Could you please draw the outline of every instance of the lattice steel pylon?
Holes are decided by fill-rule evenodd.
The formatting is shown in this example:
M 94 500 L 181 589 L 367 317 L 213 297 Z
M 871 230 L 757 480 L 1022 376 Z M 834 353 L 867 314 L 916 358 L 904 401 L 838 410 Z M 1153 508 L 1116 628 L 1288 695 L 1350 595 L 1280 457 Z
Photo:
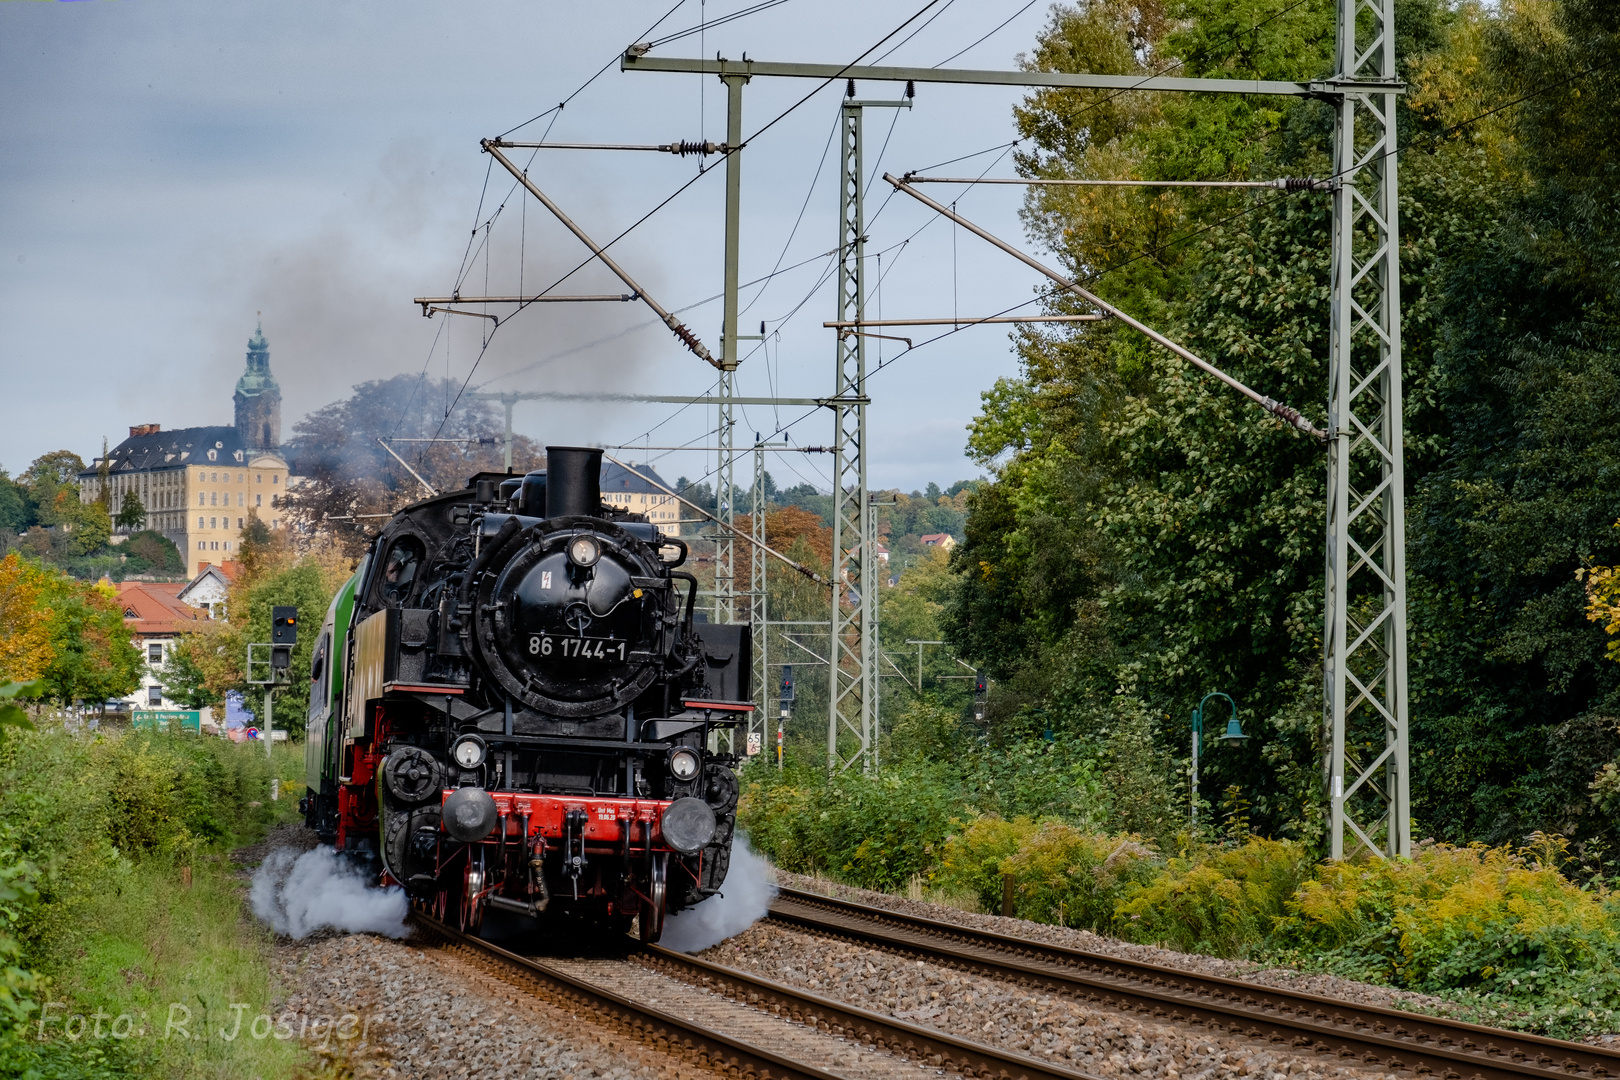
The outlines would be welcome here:
M 829 662 L 828 772 L 838 773 L 858 763 L 871 769 L 872 721 L 876 667 L 868 653 L 876 646 L 867 633 L 876 596 L 869 575 L 870 508 L 866 483 L 865 336 L 859 333 L 840 333 L 836 340 L 833 485 L 831 635 Z M 848 101 L 842 106 L 840 124 L 840 197 L 837 290 L 837 320 L 864 321 L 863 257 L 865 240 L 863 206 L 862 105 Z
M 742 140 L 742 90 L 748 80 L 746 75 L 722 76 L 727 89 L 726 198 L 724 249 L 723 313 L 720 376 L 717 392 L 717 427 L 716 512 L 726 527 L 719 530 L 715 554 L 715 622 L 728 623 L 736 622 L 735 547 L 732 530 L 735 515 L 734 420 L 732 399 L 736 397 L 736 370 L 741 360 L 738 332 L 739 307 L 740 187 Z
M 1324 672 L 1325 781 L 1330 803 L 1330 857 L 1345 858 L 1347 834 L 1380 855 L 1410 855 L 1410 815 L 1403 441 L 1398 237 L 1397 106 L 1394 0 L 1339 0 L 1335 92 L 1333 244 L 1332 252 Z
M 765 523 L 767 508 L 764 490 L 765 466 L 763 442 L 756 436 L 754 455 L 754 478 L 751 503 L 751 561 L 750 598 L 752 638 L 752 688 L 756 711 L 749 715 L 747 748 L 751 753 L 756 745 L 763 750 L 770 721 L 767 707 L 771 698 L 768 656 L 767 556 L 764 547 L 767 541 Z

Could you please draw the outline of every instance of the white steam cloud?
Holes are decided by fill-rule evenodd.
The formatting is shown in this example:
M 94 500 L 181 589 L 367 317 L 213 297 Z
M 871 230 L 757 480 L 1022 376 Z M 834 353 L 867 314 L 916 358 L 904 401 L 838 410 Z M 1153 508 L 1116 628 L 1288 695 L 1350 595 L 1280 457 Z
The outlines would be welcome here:
M 692 953 L 700 952 L 745 930 L 767 914 L 772 900 L 778 893 L 769 862 L 752 850 L 745 834 L 737 833 L 734 840 L 730 865 L 723 886 L 723 892 L 668 918 L 659 944 L 679 952 Z
M 253 912 L 278 933 L 300 940 L 318 929 L 329 928 L 351 933 L 368 932 L 401 939 L 409 932 L 404 923 L 408 905 L 404 892 L 396 887 L 381 889 L 370 885 L 361 869 L 338 855 L 332 847 L 323 846 L 301 853 L 283 847 L 271 853 L 255 873 L 249 897 Z

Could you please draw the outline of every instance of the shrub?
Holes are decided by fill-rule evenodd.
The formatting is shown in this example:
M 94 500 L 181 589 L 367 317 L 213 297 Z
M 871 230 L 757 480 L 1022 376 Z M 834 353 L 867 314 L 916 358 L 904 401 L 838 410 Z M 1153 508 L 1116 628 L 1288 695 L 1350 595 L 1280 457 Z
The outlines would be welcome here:
M 955 835 L 949 836 L 943 848 L 939 871 L 939 883 L 949 889 L 967 892 L 977 897 L 982 909 L 991 912 L 999 911 L 1003 894 L 1003 863 L 1015 854 L 1036 830 L 1037 826 L 1028 817 L 1008 821 L 992 816 L 974 821 Z
M 1115 911 L 1114 929 L 1128 940 L 1166 945 L 1187 952 L 1202 952 L 1223 956 L 1240 956 L 1252 951 L 1268 940 L 1277 922 L 1288 915 L 1288 902 L 1311 874 L 1312 862 L 1302 843 L 1250 837 L 1241 846 L 1211 849 L 1191 857 L 1173 859 L 1149 881 L 1131 885 Z
M 1531 847 L 1517 849 L 1424 843 L 1411 858 L 1330 864 L 1299 889 L 1278 929 L 1282 942 L 1316 953 L 1329 967 L 1353 968 L 1399 986 L 1432 993 L 1463 991 L 1484 1009 L 1506 1000 L 1529 1006 L 1531 1027 L 1565 1036 L 1610 1029 L 1620 1015 L 1620 899 L 1600 886 L 1580 887 L 1559 873 L 1565 853 L 1562 839 L 1539 836 Z
M 1132 888 L 1150 879 L 1161 863 L 1153 849 L 1135 834 L 1111 835 L 1085 832 L 1059 822 L 1046 822 L 1024 840 L 1016 853 L 1001 861 L 1001 872 L 1013 876 L 1015 913 L 1025 919 L 1104 931 L 1112 922 L 1116 905 Z
M 829 873 L 857 886 L 883 890 L 903 886 L 916 874 L 932 878 L 940 849 L 954 821 L 966 811 L 955 775 L 945 767 L 915 764 L 887 768 L 872 776 L 851 771 L 829 781 L 804 768 L 780 771 L 765 769 L 747 775 L 738 817 L 755 844 L 788 871 Z

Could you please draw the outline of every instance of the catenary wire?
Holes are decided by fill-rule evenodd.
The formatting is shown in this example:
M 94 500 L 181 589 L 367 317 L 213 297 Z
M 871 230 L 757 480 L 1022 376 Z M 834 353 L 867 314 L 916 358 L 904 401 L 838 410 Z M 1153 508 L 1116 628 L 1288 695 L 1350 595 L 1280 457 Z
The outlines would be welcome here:
M 929 0 L 921 8 L 876 43 L 841 68 L 839 72 L 825 79 L 821 83 L 761 127 L 740 146 L 727 153 L 735 153 L 768 131 L 826 87 L 833 84 L 848 70 L 900 32 L 930 9 L 939 4 L 942 0 Z M 600 248 L 604 252 L 661 210 L 708 173 L 700 172 L 681 185 L 677 189 Z M 485 340 L 469 371 L 468 375 L 451 406 L 451 411 L 455 407 L 481 362 L 503 321 Z M 591 257 L 578 264 L 540 294 L 545 295 L 597 258 L 594 252 Z M 519 311 L 528 305 L 520 303 Z M 440 432 L 444 426 L 441 421 Z
M 936 64 L 932 67 L 938 68 L 952 61 L 981 44 L 1034 6 L 1040 0 L 1029 0 L 1025 5 L 993 29 L 969 45 Z

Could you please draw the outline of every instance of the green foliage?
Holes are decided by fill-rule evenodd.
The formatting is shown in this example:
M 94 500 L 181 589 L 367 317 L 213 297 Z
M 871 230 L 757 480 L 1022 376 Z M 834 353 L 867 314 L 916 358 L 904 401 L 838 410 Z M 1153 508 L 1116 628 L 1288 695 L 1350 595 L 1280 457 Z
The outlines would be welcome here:
M 15 703 L 15 699 L 36 696 L 42 689 L 40 679 L 26 682 L 13 682 L 0 685 L 0 743 L 4 740 L 6 728 L 11 727 L 26 730 L 34 730 L 35 726 L 24 709 Z
M 913 875 L 930 873 L 953 820 L 966 810 L 958 782 L 949 768 L 910 765 L 886 768 L 871 777 L 852 770 L 830 782 L 810 768 L 750 770 L 739 815 L 754 844 L 772 855 L 783 868 L 808 873 L 829 873 L 864 887 L 890 890 L 904 885 Z
M 1029 818 L 1018 818 L 1010 821 L 993 815 L 976 819 L 948 838 L 941 852 L 937 880 L 944 888 L 963 891 L 976 898 L 984 911 L 1000 912 L 1004 893 L 1004 863 L 1017 853 L 1039 827 Z
M 1000 861 L 1000 873 L 1013 877 L 1015 914 L 1020 917 L 1075 927 L 1106 931 L 1113 921 L 1115 909 L 1131 887 L 1149 881 L 1160 862 L 1154 850 L 1134 834 L 1111 835 L 1091 833 L 1057 822 L 1046 822 L 1022 842 L 1016 852 Z
M 146 510 L 139 497 L 133 490 L 127 490 L 124 495 L 113 523 L 120 528 L 139 529 L 144 526 L 147 514 Z
M 1276 922 L 1287 914 L 1287 904 L 1314 869 L 1304 844 L 1251 837 L 1240 846 L 1206 848 L 1189 857 L 1171 859 L 1152 880 L 1135 885 L 1115 907 L 1114 928 L 1128 940 L 1165 944 L 1183 951 L 1225 956 L 1244 956 L 1269 939 Z
M 0 746 L 0 1075 L 76 1078 L 201 1075 L 239 1077 L 288 1075 L 301 1053 L 283 1042 L 187 1044 L 150 1039 L 36 1039 L 40 1001 L 67 1001 L 69 1013 L 141 1013 L 163 1018 L 169 1002 L 240 1001 L 266 1011 L 275 992 L 267 971 L 268 933 L 241 916 L 240 884 L 219 852 L 228 845 L 255 840 L 280 806 L 265 802 L 271 770 L 262 748 L 191 736 L 141 732 L 87 739 L 54 729 L 13 732 Z M 26 1038 L 5 1039 L 16 1023 L 31 1017 Z M 277 769 L 296 768 L 295 752 L 283 750 Z M 190 867 L 190 887 L 181 878 L 180 867 Z
M 184 575 L 185 564 L 176 545 L 161 533 L 151 530 L 141 530 L 130 535 L 124 546 L 126 557 L 123 569 L 126 574 L 149 574 L 158 576 L 179 577 Z
M 61 702 L 84 701 L 99 702 L 128 693 L 138 685 L 143 662 L 123 621 L 123 614 L 109 588 L 78 581 L 59 573 L 48 574 L 42 604 L 49 613 L 48 626 L 54 655 L 41 677 L 45 696 Z
M 1327 966 L 1417 990 L 1456 996 L 1488 1016 L 1506 1003 L 1529 1009 L 1528 1024 L 1560 1038 L 1611 1030 L 1620 1013 L 1620 900 L 1602 888 L 1576 886 L 1559 872 L 1568 852 L 1559 838 L 1539 838 L 1535 845 L 1520 850 L 1425 843 L 1411 859 L 1328 864 L 1289 901 L 1290 915 L 1278 925 L 1278 941 L 1313 956 Z
M 33 500 L 27 486 L 12 479 L 7 471 L 0 468 L 0 530 L 22 532 L 37 522 L 38 505 Z

